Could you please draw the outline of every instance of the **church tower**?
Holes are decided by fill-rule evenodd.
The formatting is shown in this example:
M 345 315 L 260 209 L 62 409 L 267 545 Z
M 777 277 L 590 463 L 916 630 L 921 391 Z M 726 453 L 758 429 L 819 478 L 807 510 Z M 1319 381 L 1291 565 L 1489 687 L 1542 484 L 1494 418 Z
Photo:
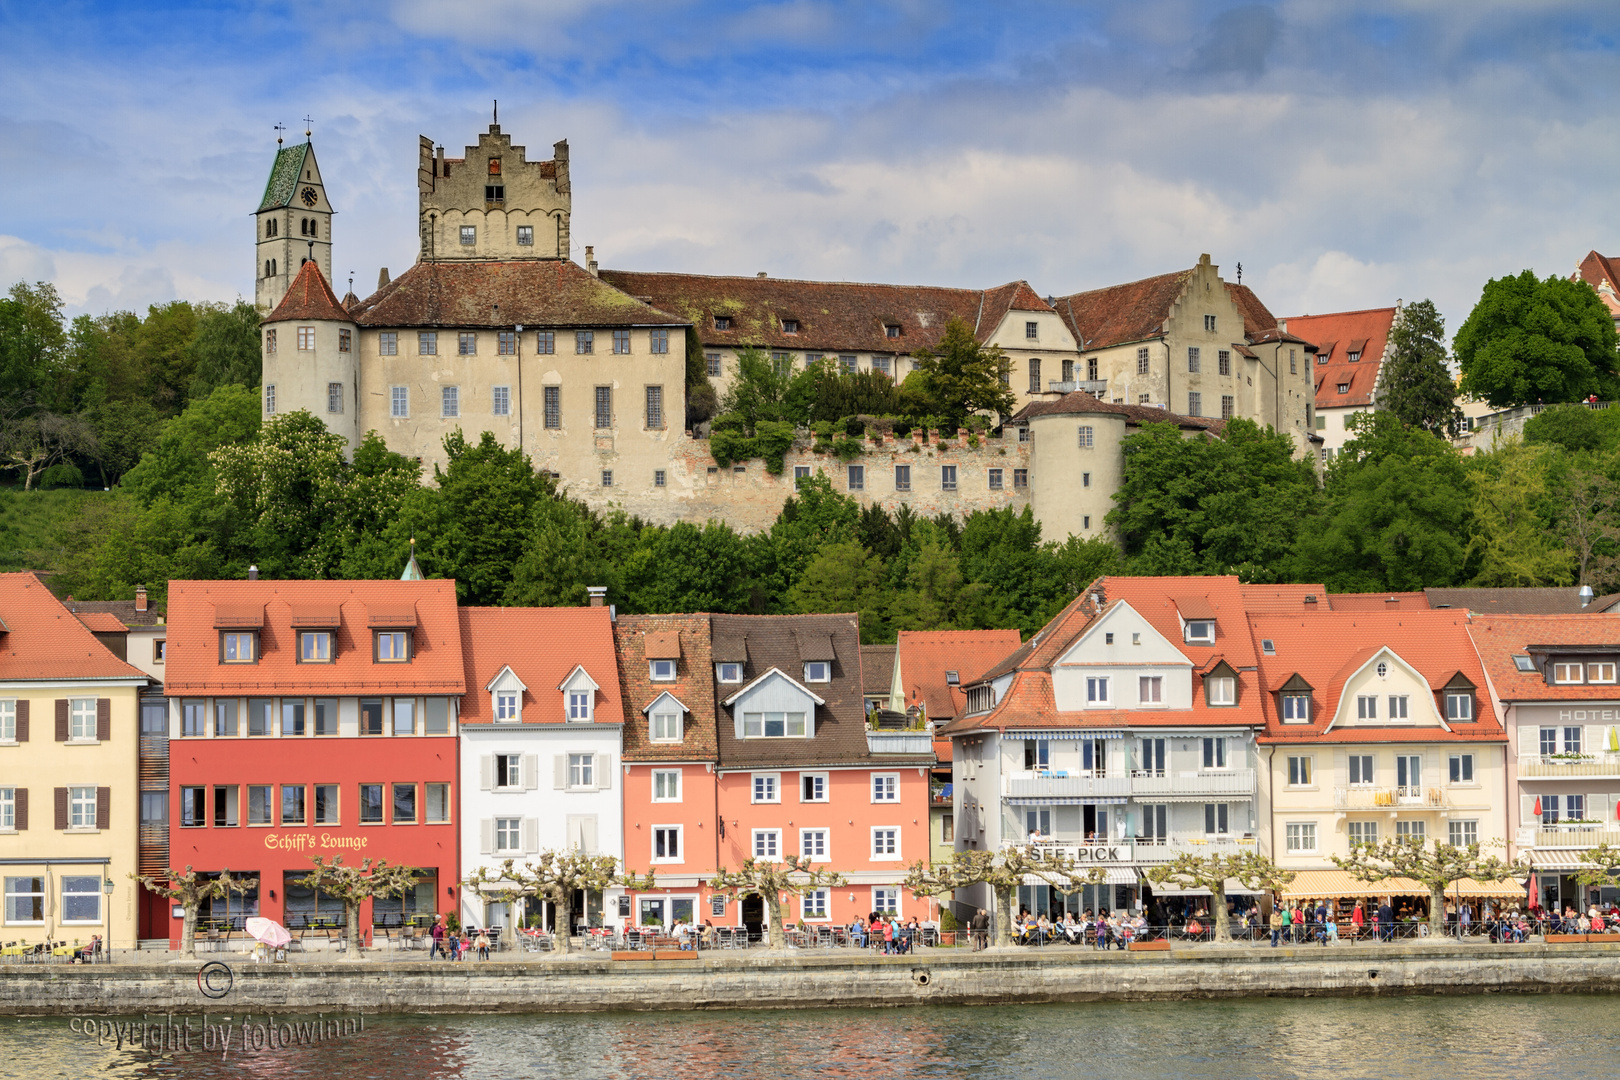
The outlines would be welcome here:
M 255 301 L 261 312 L 272 312 L 287 293 L 302 264 L 313 259 L 327 281 L 331 281 L 331 219 L 334 212 L 328 199 L 307 130 L 305 142 L 294 146 L 279 146 L 256 217 Z

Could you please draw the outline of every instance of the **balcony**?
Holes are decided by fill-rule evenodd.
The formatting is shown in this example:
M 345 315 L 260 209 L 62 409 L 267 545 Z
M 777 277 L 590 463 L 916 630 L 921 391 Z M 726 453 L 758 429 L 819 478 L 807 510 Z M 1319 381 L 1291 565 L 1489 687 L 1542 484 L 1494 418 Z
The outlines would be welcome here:
M 1334 789 L 1334 804 L 1336 809 L 1347 810 L 1386 809 L 1392 810 L 1409 809 L 1448 809 L 1453 805 L 1446 789 L 1437 785 L 1404 785 L 1391 787 L 1360 786 Z
M 1206 856 L 1216 854 L 1235 854 L 1259 850 L 1255 836 L 1238 834 L 1210 835 L 1199 833 L 1175 833 L 1164 837 L 1134 837 L 1103 839 L 1066 839 L 1059 837 L 1040 841 L 1032 845 L 1036 851 L 1054 851 L 1068 855 L 1072 860 L 1086 864 L 1104 861 L 1118 863 L 1157 863 L 1168 862 L 1183 854 Z M 1094 857 L 1080 858 L 1081 850 L 1093 851 L 1101 848 L 1109 849 L 1114 857 L 1104 860 Z M 1022 842 L 1006 841 L 1002 847 L 1025 847 Z
M 1067 775 L 1060 771 L 1047 773 L 1016 772 L 1003 779 L 1003 796 L 1008 797 L 1098 797 L 1127 798 L 1131 791 L 1131 779 L 1122 775 L 1096 775 L 1088 773 Z
M 1133 771 L 1131 782 L 1131 795 L 1139 800 L 1158 798 L 1224 796 L 1248 799 L 1253 798 L 1256 788 L 1256 773 L 1250 769 L 1227 770 L 1187 770 L 1178 772 L 1139 770 Z
M 1069 393 L 1079 391 L 1089 392 L 1100 400 L 1105 400 L 1108 385 L 1107 380 L 1050 380 L 1048 384 L 1050 393 Z
M 869 754 L 901 755 L 929 755 L 933 754 L 932 737 L 928 731 L 914 731 L 870 730 L 866 732 Z
M 1548 826 L 1520 828 L 1516 843 L 1521 847 L 1578 849 L 1584 850 L 1604 844 L 1620 845 L 1620 829 L 1596 822 L 1583 822 Z
M 1518 775 L 1522 778 L 1620 778 L 1620 753 L 1605 752 L 1597 754 L 1526 755 L 1518 758 Z

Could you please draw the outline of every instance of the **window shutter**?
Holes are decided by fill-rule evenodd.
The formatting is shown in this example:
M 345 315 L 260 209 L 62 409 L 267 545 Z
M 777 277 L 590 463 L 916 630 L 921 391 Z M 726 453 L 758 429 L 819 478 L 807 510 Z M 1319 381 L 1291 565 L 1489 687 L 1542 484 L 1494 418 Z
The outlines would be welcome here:
M 595 759 L 597 778 L 597 789 L 602 790 L 610 790 L 613 786 L 613 759 L 611 754 L 596 754 Z
M 21 699 L 16 702 L 15 722 L 16 742 L 29 742 L 30 701 L 26 699 Z
M 1603 725 L 1589 725 L 1585 727 L 1583 741 L 1582 752 L 1591 755 L 1603 754 L 1606 744 L 1607 727 Z
M 563 790 L 567 788 L 567 760 L 565 755 L 554 755 L 554 789 Z
M 538 820 L 534 818 L 522 818 L 521 823 L 521 837 L 522 847 L 525 854 L 535 854 L 539 852 L 538 833 Z
M 486 855 L 492 854 L 494 846 L 494 827 L 492 819 L 482 819 L 480 823 L 480 853 Z
M 69 826 L 68 791 L 67 787 L 56 787 L 54 791 L 55 830 L 60 831 L 66 830 Z
M 525 790 L 536 790 L 538 786 L 539 760 L 539 754 L 525 754 L 522 759 L 522 774 Z
M 1587 816 L 1599 818 L 1609 830 L 1620 827 L 1616 817 L 1616 805 L 1617 797 L 1613 792 L 1589 795 Z
M 104 742 L 109 740 L 111 735 L 111 700 L 106 698 L 98 698 L 97 703 L 96 721 L 97 740 Z
M 493 755 L 481 755 L 480 760 L 480 782 L 481 790 L 488 791 L 493 790 Z
M 1518 751 L 1520 759 L 1539 755 L 1539 726 L 1521 723 L 1519 728 Z
M 1539 828 L 1539 821 L 1534 812 L 1534 804 L 1536 800 L 1534 794 L 1521 794 L 1520 801 L 1520 828 L 1530 829 Z
M 65 699 L 55 699 L 55 740 L 61 742 L 67 741 L 69 737 L 69 701 Z
M 585 854 L 594 855 L 598 853 L 597 842 L 597 815 L 586 815 L 581 817 L 581 849 Z
M 96 821 L 98 830 L 105 830 L 109 828 L 110 801 L 110 787 L 98 787 L 96 791 Z
M 14 823 L 17 831 L 26 831 L 28 827 L 28 788 L 15 788 L 14 793 Z

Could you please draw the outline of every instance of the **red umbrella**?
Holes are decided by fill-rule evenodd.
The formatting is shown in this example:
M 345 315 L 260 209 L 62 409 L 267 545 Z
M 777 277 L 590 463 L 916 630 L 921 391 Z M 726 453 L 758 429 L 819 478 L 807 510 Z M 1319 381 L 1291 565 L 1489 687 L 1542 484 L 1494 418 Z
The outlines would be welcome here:
M 1533 816 L 1540 817 L 1542 814 L 1542 805 L 1539 796 L 1537 796 L 1534 803 L 1533 812 Z
M 1536 874 L 1533 870 L 1529 880 L 1528 899 L 1528 908 L 1534 911 L 1538 906 L 1538 883 Z

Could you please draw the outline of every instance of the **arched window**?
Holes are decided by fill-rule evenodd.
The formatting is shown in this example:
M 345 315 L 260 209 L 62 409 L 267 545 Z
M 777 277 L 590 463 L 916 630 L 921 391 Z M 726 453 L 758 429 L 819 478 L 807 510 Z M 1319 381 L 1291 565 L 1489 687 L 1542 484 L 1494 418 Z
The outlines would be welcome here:
M 277 260 L 272 259 L 270 263 L 270 276 L 276 276 L 278 271 L 277 264 Z
M 300 218 L 300 235 L 308 235 L 308 218 Z
M 264 277 L 268 278 L 272 276 L 271 264 L 271 260 L 266 260 L 264 266 Z

